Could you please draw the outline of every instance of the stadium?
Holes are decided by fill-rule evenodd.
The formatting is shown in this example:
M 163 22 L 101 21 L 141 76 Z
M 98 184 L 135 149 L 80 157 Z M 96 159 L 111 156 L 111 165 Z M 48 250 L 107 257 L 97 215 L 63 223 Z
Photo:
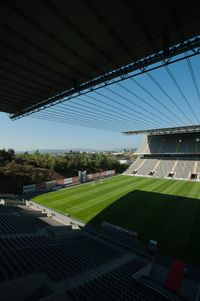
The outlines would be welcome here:
M 37 120 L 74 124 L 120 132 L 124 136 L 143 135 L 143 139 L 135 153 L 136 159 L 123 174 L 116 174 L 114 169 L 88 174 L 82 171 L 76 176 L 44 182 L 25 185 L 21 196 L 0 194 L 0 301 L 21 300 L 70 300 L 134 300 L 139 301 L 200 300 L 200 133 L 199 106 L 200 96 L 197 71 L 194 67 L 198 64 L 200 49 L 199 31 L 200 27 L 200 4 L 196 1 L 141 1 L 105 1 L 97 2 L 90 0 L 68 2 L 51 0 L 31 1 L 20 1 L 2 0 L 0 4 L 1 12 L 1 29 L 0 111 L 8 114 L 12 120 L 31 117 Z M 176 78 L 174 69 L 177 64 L 185 64 L 189 77 L 183 76 L 183 87 L 189 78 L 194 91 L 192 95 L 188 95 Z M 155 77 L 157 70 L 164 70 L 177 90 L 171 97 L 169 85 Z M 127 81 L 133 83 L 147 95 L 139 94 L 136 89 L 127 88 Z M 153 83 L 152 90 L 148 89 L 144 76 Z

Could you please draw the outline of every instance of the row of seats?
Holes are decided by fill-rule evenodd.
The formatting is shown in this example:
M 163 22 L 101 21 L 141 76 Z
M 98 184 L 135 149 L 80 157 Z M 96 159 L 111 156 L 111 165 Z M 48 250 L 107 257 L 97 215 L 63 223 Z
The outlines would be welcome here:
M 89 237 L 84 234 L 81 233 L 77 235 L 68 235 L 67 237 L 61 238 L 56 238 L 48 237 L 45 235 L 35 235 L 33 234 L 20 236 L 8 237 L 0 238 L 0 250 L 10 250 L 24 248 L 41 245 L 39 246 L 42 246 L 48 244 L 60 243 L 66 241 L 70 242 L 75 240 L 79 240 L 88 238 Z
M 21 212 L 22 210 L 21 208 L 17 206 L 13 206 L 0 204 L 0 215 L 5 214 L 12 214 L 17 212 Z
M 74 301 L 84 300 L 99 301 L 105 301 L 112 300 L 119 301 L 123 300 L 146 301 L 169 301 L 170 299 L 165 296 L 161 295 L 158 291 L 153 290 L 153 289 L 146 286 L 139 281 L 133 278 L 133 274 L 135 273 L 145 266 L 145 263 L 136 259 L 132 259 L 132 260 L 125 264 L 101 276 L 78 287 L 68 291 L 68 293 Z
M 20 216 L 12 215 L 2 215 L 0 219 L 0 234 L 5 234 L 24 233 L 28 233 L 36 231 L 39 229 L 48 227 L 48 224 L 43 221 L 35 216 L 29 215 L 18 215 Z
M 4 249 L 0 251 L 1 264 L 0 267 L 0 281 L 5 281 L 24 276 L 30 273 L 39 272 L 46 272 L 50 278 L 57 281 L 63 278 L 67 278 L 85 271 L 102 263 L 107 262 L 120 255 L 120 252 L 105 244 L 91 238 L 78 240 L 77 237 L 73 242 L 67 237 L 65 238 L 56 240 L 52 243 L 39 244 L 34 246 L 28 246 L 16 249 Z
M 200 137 L 199 133 L 191 133 L 187 134 L 159 135 L 150 135 L 146 136 L 136 151 L 136 153 L 141 154 L 149 154 L 168 153 L 172 153 L 176 154 L 181 153 L 199 153 L 200 151 Z
M 138 233 L 135 232 L 121 227 L 104 221 L 103 223 L 102 221 L 101 227 L 110 231 L 113 231 L 131 238 L 136 238 L 138 237 Z
M 128 174 L 148 176 L 163 178 L 171 177 L 179 179 L 190 179 L 192 173 L 196 174 L 195 180 L 200 178 L 199 174 L 200 158 L 179 158 L 181 157 L 162 158 L 158 157 L 157 159 L 150 157 L 141 157 L 134 162 L 123 174 Z
M 9 234 L 0 236 L 0 256 L 1 260 L 0 269 L 0 283 L 2 283 L 42 272 L 47 274 L 51 280 L 58 281 L 76 276 L 95 268 L 101 267 L 101 264 L 105 264 L 122 255 L 122 252 L 116 249 L 97 237 L 95 238 L 83 231 L 72 231 L 67 233 L 63 236 L 57 235 L 51 237 L 49 229 L 63 229 L 63 225 L 61 225 L 57 222 L 53 222 L 51 227 L 47 217 L 42 217 L 28 209 L 21 212 L 7 211 L 3 209 L 5 213 L 1 215 L 0 222 L 0 234 Z M 99 277 L 66 292 L 70 296 L 71 300 L 102 300 L 134 300 L 138 301 L 147 300 L 151 301 L 155 300 L 164 301 L 170 300 L 144 283 L 131 277 L 140 270 L 150 261 L 149 257 L 143 260 L 141 256 L 140 259 L 133 259 L 121 266 Z M 125 233 L 127 240 L 127 236 L 132 237 L 133 233 L 130 231 L 108 223 L 104 223 L 104 227 L 115 231 L 115 233 Z M 36 231 L 48 227 L 46 232 Z M 14 237 L 12 233 L 17 233 Z

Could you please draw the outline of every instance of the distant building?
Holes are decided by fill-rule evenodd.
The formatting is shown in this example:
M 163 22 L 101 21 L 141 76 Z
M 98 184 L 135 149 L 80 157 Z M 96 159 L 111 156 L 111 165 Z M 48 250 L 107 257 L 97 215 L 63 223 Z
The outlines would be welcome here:
M 122 160 L 118 160 L 119 163 L 122 164 L 127 164 L 129 160 L 123 159 Z

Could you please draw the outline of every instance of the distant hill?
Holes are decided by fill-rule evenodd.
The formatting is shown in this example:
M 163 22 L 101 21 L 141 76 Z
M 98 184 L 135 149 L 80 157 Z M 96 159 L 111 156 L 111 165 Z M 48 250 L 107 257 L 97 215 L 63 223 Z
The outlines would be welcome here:
M 85 152 L 101 152 L 112 151 L 110 152 L 117 151 L 123 151 L 124 149 L 128 150 L 132 150 L 135 151 L 136 149 L 137 148 L 127 147 L 125 147 L 123 148 L 104 149 L 96 149 L 84 148 L 80 148 L 62 149 L 38 149 L 38 150 L 41 154 L 50 153 L 69 153 L 70 151 Z M 37 150 L 28 150 L 28 153 L 32 154 L 33 153 Z M 23 153 L 26 151 L 16 151 L 16 153 Z

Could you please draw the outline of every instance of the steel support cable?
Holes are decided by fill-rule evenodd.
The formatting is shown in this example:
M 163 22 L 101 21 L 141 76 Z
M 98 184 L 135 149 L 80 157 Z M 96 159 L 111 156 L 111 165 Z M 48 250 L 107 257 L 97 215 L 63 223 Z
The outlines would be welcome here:
M 122 126 L 126 126 L 125 125 L 130 127 L 131 126 L 136 125 L 134 126 L 140 127 L 144 125 L 144 121 L 143 123 L 138 123 L 133 120 L 127 124 L 127 122 L 122 124 L 124 125 Z M 97 120 L 94 116 L 94 114 L 91 118 L 91 114 L 88 114 L 88 112 L 85 114 L 84 112 L 84 118 L 87 113 L 88 117 L 91 119 L 93 119 L 98 122 L 99 122 L 99 117 Z M 78 111 L 76 110 L 71 110 L 71 111 L 76 113 L 77 116 L 77 113 L 79 114 L 79 116 L 83 117 L 83 114 L 81 110 L 81 113 L 79 109 Z M 62 113 L 62 116 L 65 116 L 68 112 L 61 110 L 58 111 Z M 53 108 L 52 111 L 49 112 L 54 115 L 55 111 Z M 117 124 L 122 123 L 117 120 Z M 111 119 L 105 121 L 107 121 L 107 123 L 112 121 L 109 120 Z M 114 121 L 114 125 L 116 125 L 116 121 Z M 148 124 L 145 126 L 149 126 L 149 124 Z M 73 112 L 73 116 L 75 115 Z M 48 111 L 47 112 L 48 114 Z
M 53 5 L 51 2 L 50 9 L 54 8 L 54 14 L 56 9 L 57 13 L 57 16 L 61 18 L 64 22 L 66 26 L 66 23 L 80 38 L 84 38 L 83 37 L 84 32 L 83 32 L 74 24 L 67 19 L 66 18 L 62 13 L 60 10 L 58 10 L 55 6 L 51 6 Z M 96 8 L 92 7 L 93 8 L 92 10 L 96 12 L 98 16 L 98 20 L 104 25 L 105 25 L 105 22 L 103 17 Z M 100 50 L 96 48 L 88 36 L 85 36 L 86 41 L 90 46 L 95 48 L 96 51 L 98 51 Z M 115 35 L 115 33 L 112 28 L 111 31 L 111 35 L 112 37 L 114 33 Z M 128 49 L 128 47 L 125 47 L 126 52 Z M 121 36 L 120 39 L 116 39 L 121 42 Z M 108 26 L 109 27 L 107 22 L 106 30 Z M 109 61 L 108 57 L 105 58 Z M 91 10 L 91 3 L 90 5 L 89 4 Z M 102 51 L 99 52 L 102 53 Z M 110 34 L 110 31 L 109 32 Z M 128 52 L 129 54 L 129 51 Z
M 155 114 L 140 106 L 139 104 L 137 105 L 130 100 L 126 97 L 123 96 L 116 92 L 115 92 L 108 88 L 105 88 L 114 94 L 115 95 L 127 101 L 133 105 L 140 108 L 142 110 L 146 112 L 151 115 L 151 116 L 150 117 L 144 114 L 139 112 L 139 114 L 145 116 L 147 118 L 151 118 L 151 120 L 153 120 L 157 123 L 158 123 L 160 127 L 160 123 L 157 120 L 158 119 L 160 118 Z M 156 120 L 154 119 L 152 118 L 152 115 L 155 116 Z M 135 110 L 129 107 L 131 110 L 135 111 Z M 161 121 L 164 125 L 163 120 L 161 120 Z
M 174 126 L 174 121 L 170 118 L 165 115 L 167 114 L 165 114 L 152 105 L 147 102 L 147 101 L 138 95 L 136 94 L 126 87 L 119 83 L 117 84 L 123 89 L 128 92 L 135 97 L 139 99 L 147 105 L 156 111 L 167 119 L 171 121 Z M 152 97 L 154 98 L 152 94 L 147 90 L 139 84 L 138 84 L 144 91 Z M 156 117 L 163 122 L 163 119 L 161 117 L 154 114 L 154 116 L 158 116 Z M 133 82 L 135 81 L 131 79 Z
M 97 107 L 99 111 L 99 108 L 104 109 L 102 110 L 106 111 L 106 115 L 110 117 L 111 116 L 116 117 L 117 121 L 120 117 L 121 119 L 121 114 L 120 114 L 116 112 L 111 111 L 113 110 L 108 109 L 97 104 L 92 103 L 82 98 L 78 98 L 78 97 L 75 99 L 73 100 L 83 101 L 83 102 L 93 106 L 93 107 Z M 131 122 L 132 124 L 133 120 L 130 118 L 125 118 L 122 120 L 124 120 L 129 123 Z M 92 99 L 93 99 L 101 103 L 105 103 L 103 104 L 107 105 L 106 103 L 93 97 Z M 85 94 L 84 96 L 86 96 Z M 96 110 L 95 108 L 94 110 Z
M 72 113 L 72 115 L 73 117 L 78 116 L 82 118 L 82 117 L 86 119 L 87 118 L 91 119 L 89 120 L 94 120 L 96 122 L 101 123 L 102 121 L 98 119 L 96 119 L 93 115 L 91 118 L 91 114 L 86 114 L 88 115 L 87 117 L 85 113 L 82 113 L 79 111 L 73 110 L 67 112 L 62 110 L 57 111 L 57 113 L 53 108 L 52 111 L 44 111 L 40 113 L 46 112 L 44 113 L 47 114 L 54 114 L 64 117 Z M 144 124 L 137 124 L 136 122 L 132 121 L 132 123 L 127 124 L 123 123 L 122 126 L 131 127 L 129 126 L 137 125 L 135 126 L 140 127 Z M 120 123 L 119 122 L 119 120 L 116 124 L 116 121 L 113 122 L 109 120 L 107 120 L 103 123 L 111 124 L 115 126 Z M 76 112 L 76 116 L 75 114 Z
M 50 112 L 54 112 L 55 113 L 59 112 L 64 114 L 63 116 L 68 113 L 70 112 L 74 112 L 77 116 L 77 112 L 80 115 L 85 117 L 86 116 L 90 118 L 91 119 L 98 121 L 100 120 L 101 122 L 101 119 L 105 121 L 104 122 L 112 123 L 116 124 L 116 122 L 120 124 L 124 124 L 123 123 L 116 119 L 114 120 L 108 117 L 109 116 L 104 117 L 98 116 L 96 114 L 94 115 L 92 111 L 92 114 L 85 109 L 82 108 L 81 111 L 80 111 L 79 107 L 78 110 L 74 110 L 73 108 L 77 109 L 77 107 L 76 106 L 65 106 L 64 109 L 66 110 L 62 110 L 63 107 L 59 108 L 61 107 L 55 109 L 56 108 L 50 108 L 45 111 L 48 113 L 50 109 Z M 70 108 L 72 107 L 72 109 Z M 84 113 L 85 112 L 87 113 Z
M 85 102 L 89 104 L 89 105 L 93 105 L 97 107 L 105 110 L 106 112 L 106 114 L 109 118 L 109 120 L 111 116 L 118 120 L 119 120 L 120 117 L 121 119 L 121 111 L 120 109 L 120 114 L 116 113 L 110 110 L 96 104 L 91 103 L 85 100 L 86 99 L 76 98 L 75 100 L 83 101 L 84 102 L 84 106 L 83 107 L 85 106 Z M 108 105 L 107 103 L 97 99 L 97 98 L 91 96 L 85 95 L 83 95 L 89 98 L 102 103 L 106 105 Z M 124 120 L 129 123 L 133 124 L 133 119 L 127 118 Z M 96 111 L 97 110 L 90 107 L 86 106 L 87 107 L 91 109 Z M 68 106 L 68 104 L 65 104 L 65 106 Z M 135 120 L 134 123 L 136 123 Z M 79 105 L 80 107 L 80 104 Z M 99 113 L 99 110 L 98 111 Z M 113 114 L 114 113 L 114 116 Z M 141 123 L 140 124 L 141 126 Z
M 148 120 L 144 119 L 140 116 L 134 115 L 134 114 L 130 112 L 130 107 L 127 106 L 122 104 L 119 102 L 110 97 L 99 92 L 94 91 L 96 92 L 95 93 L 107 99 L 112 101 L 113 102 L 118 104 L 123 107 L 127 107 L 128 109 L 128 111 L 125 110 L 121 108 L 117 108 L 117 107 L 111 105 L 112 107 L 116 109 L 120 112 L 122 111 L 129 115 L 133 118 L 133 117 L 139 119 L 139 122 L 142 122 L 143 125 L 143 122 L 147 123 L 151 125 L 153 124 L 157 126 L 158 126 L 158 123 L 153 121 L 152 123 L 151 119 L 150 121 L 148 116 Z
M 189 72 L 190 70 L 191 75 L 194 85 L 197 95 L 198 97 L 200 102 L 200 92 L 198 84 L 196 78 L 192 65 L 192 64 L 188 56 L 188 54 L 186 51 L 185 58 L 186 56 L 186 61 L 188 66 Z
M 133 82 L 138 86 L 150 96 L 158 103 L 164 108 L 171 114 L 179 120 L 182 122 L 180 123 L 184 123 L 184 121 L 180 119 L 177 115 L 166 106 L 154 95 L 143 86 L 134 79 L 132 78 L 129 79 Z M 161 114 L 163 115 L 161 116 L 166 116 L 166 114 L 165 114 L 158 109 L 152 105 L 151 106 Z M 174 125 L 174 120 L 167 116 L 167 118 L 171 120 L 171 122 L 172 120 Z
M 89 128 L 101 130 L 113 132 L 121 132 L 121 129 L 117 130 L 115 129 L 102 127 L 94 124 L 82 122 L 83 121 L 77 121 L 77 122 L 73 120 L 69 119 L 62 119 L 47 117 L 42 116 L 38 115 L 37 116 L 31 115 L 30 118 L 39 119 L 44 121 L 44 120 L 52 122 L 56 123 L 54 122 L 65 124 L 69 124 L 77 126 L 85 127 L 89 127 Z
M 69 95 L 68 98 L 71 99 L 76 97 L 78 95 L 70 96 L 70 90 L 63 92 L 40 103 L 41 107 L 43 104 L 43 108 L 50 106 L 52 106 L 56 104 L 61 103 L 64 96 Z M 21 116 L 26 116 L 38 110 L 38 105 L 36 105 L 31 107 L 30 107 L 21 111 L 21 113 L 16 113 L 11 116 L 12 119 L 17 119 L 23 117 Z M 143 73 L 160 68 L 162 66 L 158 65 L 160 66 L 153 67 L 147 70 L 139 70 L 141 71 L 140 73 Z M 122 78 L 121 79 L 115 80 L 115 82 L 123 80 L 122 74 L 124 74 L 124 70 L 122 73 L 116 73 L 117 71 L 113 72 Z M 185 59 L 182 57 L 169 62 L 168 63 L 168 64 L 172 64 L 173 63 Z M 190 55 L 190 57 L 198 54 L 199 52 L 199 50 L 195 51 L 195 49 Z M 108 79 L 107 75 L 104 75 L 104 81 L 105 83 L 106 79 L 110 81 L 110 74 Z M 90 86 L 90 91 L 95 91 L 95 90 L 100 88 L 101 87 L 96 87 L 92 89 Z M 138 74 L 126 76 L 126 78 L 130 78 L 130 77 L 138 75 L 139 73 L 136 73 Z M 103 85 L 109 85 L 113 83 L 114 82 L 110 83 L 108 81 Z M 128 71 L 130 72 L 132 67 L 134 66 L 129 66 Z M 80 94 L 82 95 L 89 92 L 89 91 L 81 93 Z M 77 93 L 80 91 L 78 89 L 78 92 L 76 91 L 73 93 Z M 141 68 L 145 67 L 142 64 Z M 62 100 L 61 98 L 59 99 L 58 97 L 61 97 L 62 95 Z M 196 37 L 195 41 L 198 40 Z M 95 82 L 96 81 L 93 81 L 93 85 Z M 54 98 L 54 101 L 51 100 Z M 87 85 L 87 89 L 89 89 Z
M 103 124 L 105 126 L 115 126 L 116 128 L 116 123 L 101 121 L 102 120 L 97 120 L 94 118 L 90 117 L 80 114 L 75 115 L 73 111 L 71 111 L 64 114 L 61 112 L 41 112 L 40 115 L 43 116 L 41 115 L 52 117 L 66 119 L 66 117 L 69 118 L 71 118 L 75 120 L 81 120 L 87 122 L 89 122 L 97 124 Z M 35 114 L 39 114 L 39 111 L 38 113 Z
M 143 120 L 145 119 L 141 118 L 141 117 L 142 116 L 148 119 L 148 122 L 150 117 L 152 122 L 152 120 L 153 120 L 155 124 L 159 124 L 160 127 L 160 125 L 156 119 L 152 118 L 152 115 L 155 115 L 142 107 L 138 105 L 138 106 L 131 102 L 130 100 L 116 92 L 112 91 L 111 89 L 106 87 L 106 91 L 107 90 L 112 93 L 118 97 L 119 97 L 127 101 L 137 107 L 140 107 L 143 111 L 148 112 L 149 115 L 150 113 L 150 116 L 146 115 L 143 113 L 139 112 L 139 111 L 132 108 L 124 104 L 122 104 L 118 102 L 115 99 L 115 102 L 119 104 L 124 107 L 125 107 L 134 112 L 135 112 L 140 115 L 140 118 Z M 156 117 L 157 119 L 157 116 Z
M 52 7 L 50 8 L 54 7 L 57 11 L 57 13 L 62 19 L 65 23 L 65 25 L 67 21 L 67 24 L 70 23 L 69 25 L 73 27 L 75 26 L 75 30 L 76 28 L 75 32 L 82 38 L 83 38 L 81 32 L 81 30 L 73 24 L 72 26 L 72 23 L 70 21 L 65 18 L 63 20 L 64 15 L 63 17 L 61 10 L 60 12 L 55 6 L 52 6 L 52 3 L 49 7 L 48 5 L 49 8 Z M 86 39 L 87 41 L 90 45 L 91 46 L 93 47 L 94 46 L 91 42 L 90 40 Z M 48 2 L 45 3 L 48 4 Z M 108 61 L 108 58 L 107 59 Z
M 139 122 L 144 121 L 146 123 L 151 124 L 149 125 L 156 124 L 157 127 L 158 125 L 156 121 L 156 123 L 151 121 L 152 120 L 146 120 L 142 118 L 139 115 L 139 117 L 136 115 L 134 115 L 128 111 L 125 110 L 121 108 L 117 108 L 117 107 L 110 105 L 114 108 L 120 111 L 121 113 L 121 111 L 124 112 L 129 115 L 135 118 L 139 119 Z M 113 101 L 111 102 L 117 103 L 124 107 L 128 107 L 125 105 L 123 105 L 119 102 L 118 101 L 114 100 L 108 96 L 105 95 L 99 92 L 95 91 L 95 93 L 106 98 L 107 99 Z M 129 107 L 128 108 L 129 110 Z
M 117 130 L 109 127 L 100 126 L 92 123 L 88 123 L 78 120 L 80 121 L 77 121 L 73 119 L 63 119 L 50 117 L 46 116 L 48 117 L 41 115 L 43 116 L 38 115 L 36 116 L 32 115 L 29 117 L 33 118 L 43 120 L 55 122 L 67 124 L 70 124 L 83 127 L 89 127 L 89 128 L 113 132 L 118 133 L 123 131 L 120 129 Z
M 163 93 L 170 101 L 183 115 L 188 122 L 189 120 L 189 123 L 191 123 L 190 119 L 188 119 L 187 115 L 185 113 L 176 103 L 172 98 L 165 90 L 152 75 L 152 73 L 151 75 L 148 71 L 146 74 L 154 83 Z M 185 121 L 184 124 L 186 124 Z
M 77 125 L 85 126 L 89 126 L 95 128 L 110 130 L 118 132 L 122 132 L 124 128 L 120 127 L 106 126 L 106 125 L 93 122 L 94 121 L 90 121 L 86 122 L 86 121 L 79 118 L 80 119 L 73 118 L 70 116 L 65 117 L 67 118 L 61 117 L 51 116 L 45 115 L 47 116 L 42 115 L 38 115 L 36 116 L 41 118 L 39 119 L 42 119 L 60 122 L 64 122 L 67 124 L 72 123 L 72 122 Z
M 115 114 L 116 117 L 122 119 L 123 116 L 123 120 L 124 120 L 129 123 L 134 124 L 132 123 L 139 125 L 137 126 L 142 126 L 144 125 L 144 121 L 142 124 L 140 119 L 138 122 L 138 120 L 134 120 L 133 117 L 135 115 L 130 114 L 128 114 L 132 116 L 130 117 L 128 117 L 126 113 L 126 115 L 121 112 L 121 110 L 115 107 L 100 100 L 98 101 L 106 104 L 104 105 L 110 106 L 110 107 L 119 111 L 119 113 L 111 111 L 111 112 Z M 91 99 L 97 100 L 99 100 L 91 96 L 87 95 L 84 95 L 87 97 Z M 147 126 L 149 126 L 149 123 L 147 123 Z M 110 111 L 109 109 L 108 111 Z
M 116 122 L 114 122 L 106 120 L 106 121 L 102 119 L 103 120 L 97 119 L 89 114 L 89 115 L 84 113 L 83 115 L 80 111 L 78 114 L 76 110 L 72 110 L 67 112 L 62 110 L 53 111 L 55 110 L 52 111 L 47 111 L 44 113 L 52 116 L 56 116 L 58 117 L 65 118 L 66 116 L 70 116 L 74 118 L 80 118 L 84 120 L 88 121 L 88 119 L 93 122 L 101 124 L 102 122 L 105 125 L 112 126 L 116 126 Z
M 92 96 L 90 95 L 86 95 L 88 94 L 84 95 L 86 97 L 90 99 L 92 99 L 101 103 L 107 106 L 112 108 L 112 110 L 108 109 L 104 109 L 107 110 L 109 110 L 107 111 L 112 113 L 112 114 L 114 113 L 118 118 L 122 118 L 123 115 L 123 118 L 129 122 L 131 121 L 132 123 L 133 119 L 132 117 L 128 117 L 127 114 L 125 115 L 126 114 L 122 114 L 121 109 L 120 109 L 109 104 Z M 117 110 L 119 112 L 113 112 L 113 109 Z M 97 93 L 98 95 L 98 92 L 94 92 Z M 131 116 L 133 116 L 132 113 Z
M 82 108 L 81 110 L 86 112 L 87 113 L 88 113 L 88 108 L 90 113 L 91 111 L 92 115 L 93 116 L 99 115 L 97 116 L 101 118 L 102 118 L 102 115 L 104 119 L 108 119 L 109 121 L 112 120 L 119 122 L 117 123 L 121 123 L 123 122 L 119 121 L 119 118 L 113 117 L 111 114 L 103 112 L 98 110 L 98 112 L 95 108 L 91 108 L 90 106 L 85 105 L 85 101 L 83 100 L 84 101 L 84 105 L 83 105 L 79 103 L 74 103 L 74 101 L 72 106 L 71 103 L 63 103 L 63 106 L 59 106 L 59 108 L 77 108 L 77 106 L 81 107 Z M 78 99 L 77 97 L 76 100 L 80 101 L 79 97 Z M 85 109 L 86 107 L 87 109 Z M 129 123 L 130 125 L 130 122 Z
M 134 11 L 136 10 L 131 10 L 132 15 L 134 16 L 138 24 L 138 20 L 139 22 L 139 27 L 142 28 L 142 32 L 146 38 L 146 39 L 150 45 L 151 46 L 155 49 L 155 53 L 158 52 L 157 46 L 155 44 L 151 36 L 149 35 L 147 30 L 143 25 L 139 17 L 138 16 L 133 14 L 133 11 L 136 12 Z M 178 119 L 182 122 L 184 123 L 177 115 L 166 106 L 156 97 L 141 85 L 135 80 L 132 78 L 130 78 L 132 81 L 142 89 L 155 100 L 169 112 Z M 130 4 L 129 1 L 126 1 L 127 4 Z M 166 115 L 161 112 L 159 112 L 163 115 Z M 171 121 L 172 119 L 168 117 Z M 148 75 L 148 72 L 147 73 Z M 174 124 L 174 121 L 173 122 Z
M 131 124 L 136 124 L 137 126 L 141 126 L 145 123 L 140 123 L 140 125 L 137 121 L 137 124 L 134 120 L 133 122 L 133 119 L 127 119 L 127 120 L 129 123 L 129 125 L 131 120 Z M 87 96 L 87 97 L 92 99 L 94 98 L 91 96 Z M 121 112 L 121 110 L 119 109 L 120 114 Z M 118 115 L 117 117 L 120 118 L 118 117 L 122 117 Z M 105 104 L 109 106 L 109 105 L 105 103 Z M 98 99 L 93 99 L 95 100 L 96 100 Z
M 102 120 L 97 117 L 91 116 L 93 115 L 86 113 L 81 112 L 83 111 L 79 111 L 71 109 L 70 111 L 62 110 L 58 110 L 56 111 L 53 109 L 46 111 L 45 110 L 45 114 L 51 114 L 58 115 L 64 117 L 68 115 L 70 115 L 74 117 L 79 117 L 87 120 L 88 117 L 90 120 L 94 120 L 95 122 L 100 123 L 109 124 L 109 125 L 111 124 L 115 126 L 117 125 L 116 121 L 112 121 L 107 119 L 105 120 L 102 119 Z M 133 123 L 134 125 L 134 120 Z
M 108 125 L 104 123 L 106 122 L 96 122 L 90 119 L 88 119 L 82 116 L 78 117 L 79 116 L 74 116 L 74 114 L 65 114 L 64 116 L 59 114 L 42 112 L 39 112 L 34 114 L 34 116 L 38 116 L 42 118 L 49 118 L 52 120 L 61 121 L 65 121 L 65 123 L 69 123 L 69 121 L 72 121 L 79 125 L 79 123 L 83 125 L 86 125 L 95 126 L 99 128 L 113 129 L 116 131 L 117 128 L 115 124 L 114 128 L 112 123 L 112 125 L 110 124 Z
M 190 104 L 188 100 L 182 90 L 175 78 L 172 73 L 168 66 L 165 65 L 165 67 L 164 65 L 165 69 L 173 82 L 174 82 L 175 85 L 182 97 L 185 101 L 185 102 L 191 111 L 193 115 L 199 124 L 199 122 L 200 122 L 196 114 Z

